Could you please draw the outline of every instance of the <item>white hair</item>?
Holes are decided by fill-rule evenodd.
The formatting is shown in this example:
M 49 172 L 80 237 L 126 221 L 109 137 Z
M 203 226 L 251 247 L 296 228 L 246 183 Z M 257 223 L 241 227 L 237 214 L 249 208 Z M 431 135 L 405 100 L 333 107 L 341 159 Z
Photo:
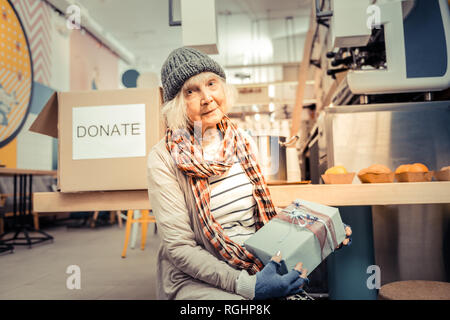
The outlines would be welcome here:
M 188 79 L 175 97 L 164 104 L 161 111 L 166 123 L 167 127 L 172 130 L 183 129 L 187 128 L 188 120 L 183 91 L 187 86 L 205 81 L 207 77 L 214 76 L 218 79 L 223 87 L 225 95 L 225 104 L 227 109 L 230 109 L 234 104 L 237 98 L 237 90 L 233 85 L 229 84 L 221 77 L 214 73 L 208 72 L 203 72 Z

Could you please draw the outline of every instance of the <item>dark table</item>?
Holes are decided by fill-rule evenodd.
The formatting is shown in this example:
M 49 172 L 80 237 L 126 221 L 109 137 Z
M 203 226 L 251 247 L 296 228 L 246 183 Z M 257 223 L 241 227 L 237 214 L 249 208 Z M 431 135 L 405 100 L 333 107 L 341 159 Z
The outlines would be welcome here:
M 34 170 L 7 168 L 0 168 L 0 176 L 14 176 L 14 182 L 13 206 L 14 220 L 13 229 L 0 235 L 0 252 L 12 250 L 14 245 L 28 245 L 30 249 L 32 245 L 53 239 L 52 236 L 41 230 L 34 229 L 32 222 L 32 181 L 33 175 L 56 175 L 56 171 Z M 30 232 L 41 234 L 39 236 L 31 236 Z M 6 238 L 7 234 L 14 234 L 12 237 Z

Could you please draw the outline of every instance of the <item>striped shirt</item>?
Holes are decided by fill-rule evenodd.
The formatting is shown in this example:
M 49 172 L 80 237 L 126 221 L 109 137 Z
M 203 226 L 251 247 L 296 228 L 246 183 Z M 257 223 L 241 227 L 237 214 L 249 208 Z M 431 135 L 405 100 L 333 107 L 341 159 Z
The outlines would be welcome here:
M 254 211 L 256 208 L 256 202 L 253 196 L 253 186 L 245 173 L 236 157 L 235 157 L 233 166 L 227 172 L 220 176 L 213 176 L 208 179 L 211 190 L 211 196 L 210 205 L 211 213 L 219 224 L 220 223 L 225 233 L 233 241 L 241 245 L 253 234 L 256 233 L 254 215 Z M 206 159 L 208 158 L 206 151 L 204 154 Z
M 211 190 L 211 200 L 210 205 L 211 211 L 216 221 L 220 223 L 225 233 L 232 240 L 240 245 L 256 231 L 255 227 L 254 212 L 256 206 L 256 202 L 253 196 L 253 186 L 237 160 L 232 167 L 223 176 L 214 176 L 209 178 Z

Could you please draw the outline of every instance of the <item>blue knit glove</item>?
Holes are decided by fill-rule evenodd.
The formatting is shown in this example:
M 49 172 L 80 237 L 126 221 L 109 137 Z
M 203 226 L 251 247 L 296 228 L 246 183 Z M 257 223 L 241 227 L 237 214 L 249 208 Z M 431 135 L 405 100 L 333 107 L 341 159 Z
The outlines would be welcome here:
M 300 278 L 300 272 L 294 269 L 284 275 L 279 275 L 278 272 L 281 264 L 272 260 L 260 271 L 256 273 L 255 300 L 279 298 L 302 292 L 301 286 L 309 282 L 308 278 Z
M 346 245 L 347 247 L 351 245 L 352 241 L 352 237 L 350 236 L 346 236 L 346 239 L 350 240 L 349 241 L 347 245 Z M 348 225 L 344 223 L 344 229 L 347 229 L 345 228 L 350 227 L 350 229 L 352 228 Z
M 346 238 L 344 238 L 349 240 L 347 244 L 347 245 L 344 246 L 349 247 L 350 246 L 352 242 L 352 239 L 351 234 L 350 236 L 346 236 Z M 342 248 L 344 245 L 342 243 L 341 244 L 340 243 L 336 249 L 337 249 L 337 250 Z M 350 227 L 350 229 L 352 228 L 348 225 L 344 223 L 343 222 L 344 228 L 345 230 L 348 227 Z

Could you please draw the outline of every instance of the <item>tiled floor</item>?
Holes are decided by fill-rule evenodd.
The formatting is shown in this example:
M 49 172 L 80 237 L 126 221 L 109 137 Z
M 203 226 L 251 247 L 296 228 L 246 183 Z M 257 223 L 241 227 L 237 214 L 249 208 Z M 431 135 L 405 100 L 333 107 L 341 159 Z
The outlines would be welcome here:
M 6 253 L 0 254 L 0 299 L 81 299 L 85 300 L 106 299 L 156 299 L 155 289 L 156 255 L 160 240 L 158 235 L 154 233 L 154 225 L 149 226 L 145 250 L 140 250 L 140 229 L 135 249 L 128 248 L 126 259 L 121 258 L 125 234 L 125 228 L 120 229 L 117 225 L 99 227 L 92 229 L 88 227 L 78 228 L 68 228 L 64 226 L 50 227 L 43 229 L 54 237 L 54 241 L 35 245 L 30 249 L 26 246 L 16 246 L 13 254 Z M 81 289 L 68 289 L 66 284 L 69 277 L 74 276 L 65 272 L 69 265 L 77 265 L 80 269 Z

